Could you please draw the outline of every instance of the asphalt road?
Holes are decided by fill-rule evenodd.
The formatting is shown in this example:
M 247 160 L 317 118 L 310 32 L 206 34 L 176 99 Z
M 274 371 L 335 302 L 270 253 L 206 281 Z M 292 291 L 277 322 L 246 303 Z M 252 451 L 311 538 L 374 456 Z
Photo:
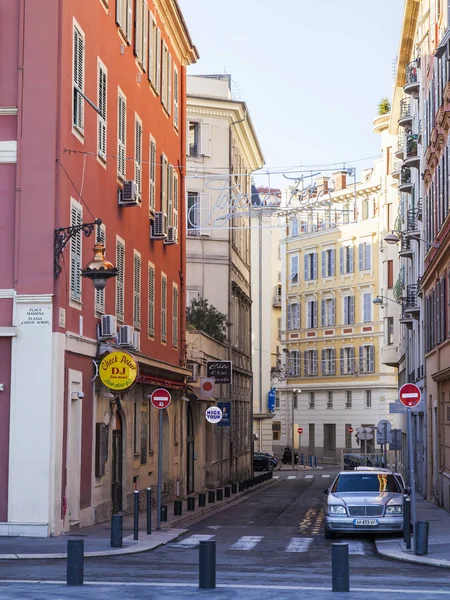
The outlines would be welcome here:
M 232 598 L 261 599 L 300 598 L 307 594 L 309 598 L 339 598 L 341 594 L 331 592 L 331 540 L 325 540 L 323 533 L 323 514 L 324 490 L 330 483 L 332 471 L 275 473 L 280 477 L 276 484 L 256 492 L 234 507 L 225 508 L 191 526 L 186 534 L 173 543 L 143 554 L 85 560 L 85 581 L 96 584 L 76 589 L 55 584 L 57 580 L 65 582 L 66 561 L 0 561 L 0 596 L 1 600 L 24 598 L 134 598 Z M 372 537 L 351 536 L 345 539 L 349 542 L 350 562 L 350 581 L 352 596 L 380 598 L 386 595 L 393 600 L 418 595 L 423 599 L 450 596 L 450 570 L 389 561 L 378 556 Z M 198 591 L 198 539 L 211 539 L 216 541 L 218 590 L 213 591 Z M 53 584 L 9 584 L 5 580 L 55 581 Z

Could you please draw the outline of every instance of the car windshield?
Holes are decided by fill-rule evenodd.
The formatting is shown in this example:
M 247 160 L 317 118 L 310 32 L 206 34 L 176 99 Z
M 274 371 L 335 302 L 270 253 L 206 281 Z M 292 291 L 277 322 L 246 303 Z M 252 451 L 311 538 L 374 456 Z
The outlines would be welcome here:
M 396 478 L 391 474 L 381 473 L 377 474 L 373 473 L 357 473 L 359 474 L 343 475 L 339 476 L 332 487 L 332 493 L 347 492 L 392 492 L 401 493 L 400 487 Z

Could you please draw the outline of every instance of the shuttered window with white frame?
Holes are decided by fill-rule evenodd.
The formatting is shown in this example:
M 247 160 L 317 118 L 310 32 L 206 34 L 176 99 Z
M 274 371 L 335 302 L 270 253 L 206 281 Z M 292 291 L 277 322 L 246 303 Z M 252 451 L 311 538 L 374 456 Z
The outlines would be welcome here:
M 148 265 L 148 337 L 155 337 L 155 268 L 153 264 L 149 262 Z
M 84 71 L 85 49 L 85 41 L 84 34 L 80 28 L 74 24 L 73 35 L 73 114 L 72 121 L 73 125 L 83 133 L 84 127 L 84 99 L 81 93 L 84 93 Z
M 179 181 L 178 174 L 174 169 L 173 178 L 173 226 L 178 233 L 178 218 L 179 196 Z
M 172 91 L 173 69 L 173 60 L 169 51 L 167 57 L 167 95 L 166 108 L 170 116 L 172 109 Z
M 155 90 L 158 95 L 161 93 L 161 31 L 157 26 L 156 32 L 155 55 L 155 69 L 156 67 L 155 76 Z
M 95 309 L 98 313 L 105 314 L 105 289 L 97 290 L 96 288 L 95 293 Z M 103 222 L 100 226 L 100 232 L 99 234 L 100 240 L 106 248 L 106 228 Z
M 106 128 L 107 118 L 107 72 L 106 68 L 102 62 L 98 59 L 98 103 L 99 113 L 97 114 L 98 128 L 98 155 L 102 158 L 106 160 L 107 140 L 107 132 Z
M 124 321 L 124 292 L 125 270 L 125 242 L 117 237 L 116 246 L 116 266 L 117 270 L 116 285 L 116 316 L 119 321 Z
M 126 0 L 126 38 L 129 45 L 131 45 L 132 38 L 133 18 L 132 0 Z
M 149 160 L 149 212 L 151 217 L 154 217 L 155 207 L 156 180 L 156 142 L 154 138 L 150 135 Z
M 133 320 L 134 328 L 140 329 L 141 321 L 141 255 L 136 251 L 134 252 L 133 275 Z
M 200 236 L 210 236 L 211 218 L 210 198 L 210 194 L 201 192 L 199 196 L 200 208 Z
M 126 178 L 126 98 L 119 88 L 118 95 L 118 154 L 117 163 L 118 177 L 124 181 Z
M 144 73 L 147 69 L 148 51 L 148 35 L 149 27 L 148 8 L 148 4 L 147 0 L 143 0 L 142 7 L 142 60 L 141 62 Z
M 142 192 L 142 128 L 142 121 L 136 113 L 135 118 L 135 176 L 134 178 L 136 182 L 138 191 L 138 194 L 141 198 Z
M 161 281 L 161 342 L 167 342 L 167 279 L 166 275 L 162 272 Z
M 126 0 L 116 0 L 116 23 L 125 33 L 126 29 Z
M 142 50 L 143 28 L 143 14 L 142 16 L 143 9 L 143 5 L 142 0 L 134 0 L 135 29 L 134 46 L 134 53 L 138 60 L 138 62 L 142 62 Z
M 148 24 L 148 77 L 149 81 L 153 87 L 156 87 L 156 54 L 157 32 L 157 28 L 156 21 L 155 17 L 151 11 L 149 11 Z
M 179 76 L 177 67 L 174 64 L 173 71 L 173 119 L 174 125 L 178 130 L 179 124 Z
M 81 301 L 81 272 L 82 250 L 82 232 L 80 231 L 71 237 L 70 244 L 70 300 Z M 78 226 L 82 224 L 82 206 L 74 200 L 71 200 L 71 206 L 70 225 L 73 227 Z
M 161 68 L 161 101 L 164 107 L 167 109 L 167 97 L 168 75 L 168 49 L 166 44 L 164 40 L 162 40 L 162 45 Z
M 168 200 L 167 196 L 168 194 L 167 178 L 168 168 L 168 163 L 167 158 L 164 153 L 161 156 L 161 210 L 163 214 L 164 228 L 164 233 L 167 233 L 168 221 L 168 210 L 167 206 Z
M 178 308 L 179 296 L 178 291 L 178 287 L 174 282 L 173 286 L 172 297 L 172 344 L 174 348 L 178 348 L 178 342 L 179 338 L 178 333 L 178 316 L 179 312 Z
M 173 226 L 173 180 L 174 168 L 170 163 L 167 168 L 167 189 L 168 223 L 169 227 Z

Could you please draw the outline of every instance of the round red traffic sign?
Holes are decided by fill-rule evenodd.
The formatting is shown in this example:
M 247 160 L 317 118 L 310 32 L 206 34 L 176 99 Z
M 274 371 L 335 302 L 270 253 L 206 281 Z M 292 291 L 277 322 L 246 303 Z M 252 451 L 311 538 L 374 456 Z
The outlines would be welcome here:
M 352 433 L 353 432 L 353 428 L 351 427 L 349 427 L 348 430 L 349 433 Z
M 151 395 L 151 402 L 154 407 L 158 409 L 162 409 L 166 408 L 170 405 L 171 401 L 171 394 L 166 389 L 162 388 L 157 388 Z
M 406 383 L 400 388 L 399 393 L 399 399 L 402 404 L 408 408 L 412 408 L 418 405 L 421 399 L 421 393 L 419 388 L 414 384 L 410 383 Z
M 302 434 L 303 432 L 303 428 L 299 427 L 297 430 L 299 434 Z

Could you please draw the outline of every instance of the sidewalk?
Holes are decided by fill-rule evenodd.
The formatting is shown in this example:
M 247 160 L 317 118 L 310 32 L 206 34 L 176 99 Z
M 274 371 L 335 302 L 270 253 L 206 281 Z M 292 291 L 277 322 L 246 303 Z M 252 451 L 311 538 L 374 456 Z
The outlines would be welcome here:
M 414 542 L 413 537 L 411 544 L 412 550 L 406 550 L 403 538 L 391 539 L 376 539 L 376 545 L 378 553 L 384 557 L 412 563 L 424 564 L 432 566 L 450 567 L 450 513 L 443 509 L 419 497 L 416 497 L 416 509 L 418 521 L 429 521 L 429 527 L 428 554 L 419 556 L 414 553 Z
M 182 516 L 174 516 L 174 506 L 173 501 L 167 505 L 167 522 L 161 522 L 161 530 L 157 531 L 157 512 L 155 507 L 152 511 L 152 535 L 146 535 L 147 528 L 146 511 L 141 511 L 139 515 L 139 537 L 137 541 L 133 540 L 134 516 L 130 514 L 123 517 L 123 548 L 111 548 L 110 543 L 111 526 L 109 521 L 104 523 L 74 530 L 57 537 L 49 538 L 11 537 L 0 537 L 0 559 L 49 559 L 66 558 L 68 540 L 84 540 L 84 557 L 98 557 L 137 553 L 147 551 L 172 541 L 187 531 L 182 527 L 197 521 L 207 515 L 239 503 L 254 493 L 277 483 L 275 479 L 268 480 L 242 492 L 237 493 L 214 503 L 207 503 L 205 507 L 198 507 L 198 497 L 196 496 L 196 511 L 187 511 L 187 500 L 182 501 Z

